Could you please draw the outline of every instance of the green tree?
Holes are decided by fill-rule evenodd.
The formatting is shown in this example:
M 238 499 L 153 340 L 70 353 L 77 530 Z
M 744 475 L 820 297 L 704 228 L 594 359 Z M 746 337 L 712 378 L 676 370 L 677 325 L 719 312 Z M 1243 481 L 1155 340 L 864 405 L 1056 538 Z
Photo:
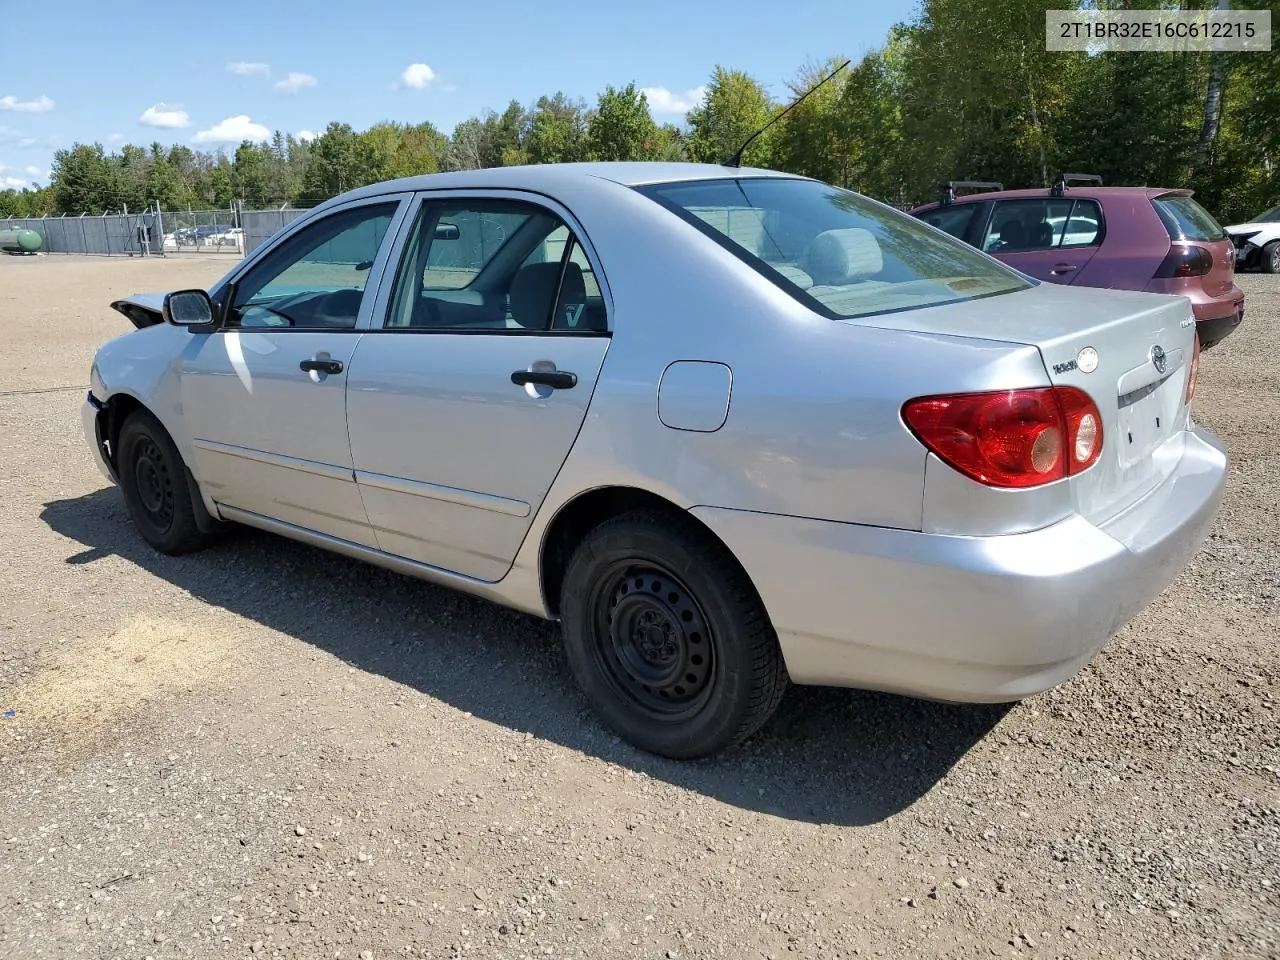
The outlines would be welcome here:
M 51 182 L 58 210 L 65 213 L 84 213 L 99 214 L 117 205 L 117 170 L 115 164 L 108 160 L 101 144 L 75 144 L 71 148 L 57 151 L 53 158 Z
M 650 113 L 646 97 L 632 82 L 620 90 L 610 85 L 599 97 L 596 109 L 588 121 L 587 136 L 588 155 L 591 159 L 608 161 L 649 159 L 656 147 L 658 140 L 658 129 Z
M 530 113 L 524 144 L 524 150 L 529 163 L 576 162 L 587 158 L 586 138 L 587 126 L 585 103 L 570 100 L 560 91 L 552 97 L 541 96 Z
M 367 144 L 358 136 L 350 125 L 345 123 L 331 122 L 323 134 L 311 144 L 308 163 L 303 178 L 302 192 L 310 202 L 328 198 L 373 181 L 373 160 Z
M 766 125 L 776 109 L 776 105 L 760 83 L 746 73 L 717 65 L 712 74 L 704 101 L 688 113 L 689 138 L 687 142 L 689 157 L 697 162 L 720 163 L 730 157 L 753 135 Z M 772 160 L 772 137 L 775 131 L 771 130 L 756 139 L 744 153 L 743 164 L 749 166 L 768 166 Z

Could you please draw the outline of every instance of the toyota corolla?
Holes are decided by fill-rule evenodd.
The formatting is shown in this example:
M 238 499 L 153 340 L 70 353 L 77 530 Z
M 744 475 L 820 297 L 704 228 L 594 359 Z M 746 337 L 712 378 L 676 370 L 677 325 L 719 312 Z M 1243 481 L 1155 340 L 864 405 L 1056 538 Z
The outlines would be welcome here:
M 1208 533 L 1226 473 L 1223 446 L 1191 419 L 1199 348 L 1190 304 L 1182 297 L 1042 284 L 926 224 L 853 192 L 772 171 L 685 164 L 584 164 L 454 172 L 365 186 L 304 213 L 208 289 L 137 296 L 112 304 L 139 328 L 102 346 L 93 365 L 83 424 L 98 466 L 119 486 L 141 537 L 163 553 L 188 552 L 242 523 L 475 594 L 561 623 L 569 667 L 602 720 L 641 748 L 672 757 L 704 756 L 748 737 L 770 717 L 789 683 L 845 685 L 969 703 L 1019 700 L 1070 679 L 1177 574 Z

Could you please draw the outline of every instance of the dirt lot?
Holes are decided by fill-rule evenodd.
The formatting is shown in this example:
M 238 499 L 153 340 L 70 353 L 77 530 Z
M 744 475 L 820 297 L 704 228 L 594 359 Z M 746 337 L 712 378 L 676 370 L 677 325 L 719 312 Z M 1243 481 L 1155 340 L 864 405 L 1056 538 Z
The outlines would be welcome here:
M 715 761 L 680 765 L 640 754 L 600 729 L 567 677 L 554 627 L 469 598 L 249 531 L 198 555 L 174 560 L 152 553 L 132 531 L 118 493 L 96 473 L 79 432 L 78 409 L 95 345 L 129 326 L 105 306 L 114 295 L 211 282 L 230 262 L 89 260 L 0 258 L 0 544 L 0 708 L 15 714 L 0 720 L 0 957 L 528 957 L 1280 957 L 1280 277 L 1242 276 L 1250 307 L 1245 326 L 1204 360 L 1197 415 L 1231 446 L 1231 486 L 1213 536 L 1190 569 L 1074 682 L 1012 708 L 953 707 L 849 691 L 794 689 L 763 734 Z

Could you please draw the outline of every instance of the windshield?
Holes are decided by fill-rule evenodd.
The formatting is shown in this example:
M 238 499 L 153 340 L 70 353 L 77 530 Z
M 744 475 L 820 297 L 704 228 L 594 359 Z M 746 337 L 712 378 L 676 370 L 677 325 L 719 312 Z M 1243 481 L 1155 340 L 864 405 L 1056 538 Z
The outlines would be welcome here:
M 1253 222 L 1280 222 L 1280 205 L 1267 210 L 1253 219 Z
M 1224 239 L 1226 235 L 1221 225 L 1200 205 L 1189 196 L 1176 196 L 1153 199 L 1152 203 L 1164 224 L 1171 239 L 1189 241 L 1215 241 Z
M 802 302 L 832 318 L 850 318 L 991 296 L 1028 288 L 1032 283 L 995 260 L 903 214 L 854 193 L 814 181 L 798 179 L 746 178 L 651 185 L 637 189 L 716 239 Z

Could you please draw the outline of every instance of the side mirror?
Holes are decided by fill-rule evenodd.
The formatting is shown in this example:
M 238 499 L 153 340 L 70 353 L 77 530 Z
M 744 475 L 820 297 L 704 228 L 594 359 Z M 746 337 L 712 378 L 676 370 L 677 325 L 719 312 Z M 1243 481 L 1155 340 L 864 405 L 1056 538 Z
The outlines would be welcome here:
M 213 327 L 215 312 L 211 299 L 206 291 L 199 289 L 191 289 L 167 293 L 163 301 L 162 314 L 164 322 L 185 328 Z

